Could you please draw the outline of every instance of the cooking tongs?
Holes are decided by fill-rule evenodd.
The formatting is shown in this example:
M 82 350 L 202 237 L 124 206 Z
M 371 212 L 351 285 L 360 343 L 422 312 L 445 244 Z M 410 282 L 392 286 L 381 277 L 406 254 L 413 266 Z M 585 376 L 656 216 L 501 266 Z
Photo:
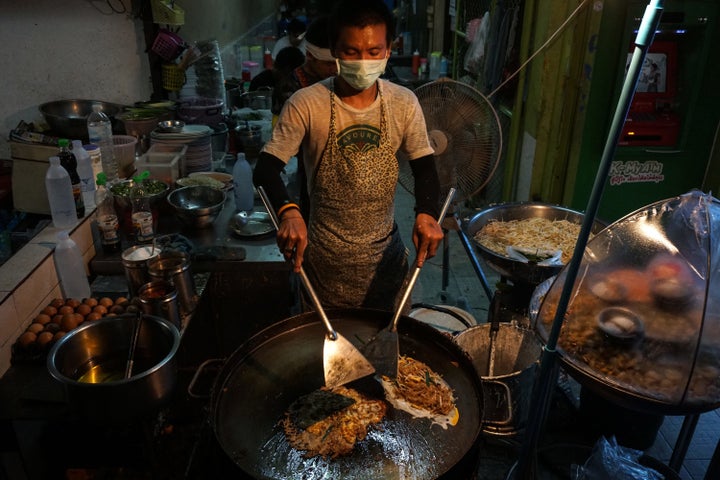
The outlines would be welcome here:
M 331 389 L 345 384 L 366 376 L 372 374 L 375 370 L 368 360 L 361 354 L 359 350 L 333 328 L 304 270 L 301 265 L 299 274 L 303 285 L 326 329 L 326 333 L 323 348 L 323 362 L 324 378 L 326 387 Z M 276 230 L 279 230 L 279 221 L 274 209 L 271 204 L 263 187 L 258 187 L 259 194 Z
M 363 352 L 375 368 L 378 375 L 393 378 L 397 378 L 399 354 L 399 339 L 397 331 L 397 325 L 403 309 L 409 298 L 414 285 L 419 275 L 421 268 L 415 259 L 411 274 L 407 280 L 399 303 L 390 324 L 385 328 L 379 331 L 363 348 Z M 450 188 L 437 220 L 441 225 L 448 210 L 455 193 L 456 188 Z

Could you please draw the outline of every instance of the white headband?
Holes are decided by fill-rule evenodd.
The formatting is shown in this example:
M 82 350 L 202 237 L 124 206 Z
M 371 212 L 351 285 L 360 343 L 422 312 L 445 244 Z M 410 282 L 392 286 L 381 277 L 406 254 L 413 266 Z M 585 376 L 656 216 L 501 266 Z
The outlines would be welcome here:
M 321 48 L 311 43 L 306 41 L 306 51 L 312 55 L 315 59 L 322 61 L 335 61 L 335 59 L 332 55 L 329 49 L 325 48 Z

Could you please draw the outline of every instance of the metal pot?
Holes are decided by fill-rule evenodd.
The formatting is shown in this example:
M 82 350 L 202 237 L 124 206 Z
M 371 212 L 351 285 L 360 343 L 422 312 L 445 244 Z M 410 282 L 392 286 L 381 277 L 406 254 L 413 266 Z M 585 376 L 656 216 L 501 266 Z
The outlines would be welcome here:
M 444 429 L 424 419 L 415 419 L 406 413 L 389 408 L 381 429 L 371 432 L 349 455 L 335 459 L 305 458 L 288 444 L 278 422 L 294 400 L 321 387 L 323 383 L 322 353 L 325 330 L 317 314 L 310 312 L 281 321 L 258 333 L 239 348 L 226 360 L 215 381 L 210 402 L 210 420 L 217 442 L 226 455 L 242 472 L 255 478 L 342 478 L 346 479 L 365 478 L 399 479 L 466 478 L 475 465 L 477 444 L 481 427 L 482 389 L 469 357 L 447 336 L 427 325 L 408 317 L 401 317 L 399 324 L 400 352 L 424 362 L 441 375 L 454 390 L 460 415 L 458 424 Z M 390 323 L 392 313 L 360 309 L 342 309 L 327 312 L 338 332 L 358 346 Z M 348 385 L 374 397 L 382 398 L 382 389 L 375 379 L 368 377 Z
M 150 413 L 161 406 L 170 396 L 176 383 L 177 367 L 175 358 L 180 342 L 180 333 L 174 325 L 159 317 L 144 315 L 135 350 L 133 375 L 125 380 L 124 373 L 136 318 L 135 313 L 86 322 L 63 337 L 54 345 L 47 357 L 47 367 L 51 376 L 65 387 L 69 406 L 81 416 L 98 425 L 121 423 Z

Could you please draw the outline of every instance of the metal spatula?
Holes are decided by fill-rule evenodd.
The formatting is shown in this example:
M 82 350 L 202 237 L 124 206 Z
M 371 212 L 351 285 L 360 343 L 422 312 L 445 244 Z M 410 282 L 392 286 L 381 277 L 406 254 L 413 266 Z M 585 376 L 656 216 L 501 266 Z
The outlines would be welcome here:
M 300 275 L 302 283 L 325 327 L 326 333 L 323 348 L 323 365 L 325 386 L 331 389 L 353 381 L 371 374 L 375 371 L 371 363 L 361 354 L 359 350 L 333 328 L 303 268 L 301 266 Z M 263 187 L 258 187 L 258 191 L 276 230 L 279 230 L 279 221 Z
M 399 303 L 389 326 L 379 331 L 363 348 L 363 352 L 365 356 L 375 368 L 376 373 L 381 376 L 386 376 L 392 378 L 397 378 L 399 353 L 399 339 L 397 331 L 397 325 L 403 309 L 407 302 L 421 269 L 417 264 L 417 259 L 413 264 L 414 268 L 412 269 Z M 438 218 L 438 223 L 442 223 L 455 193 L 455 188 L 451 188 L 448 193 Z

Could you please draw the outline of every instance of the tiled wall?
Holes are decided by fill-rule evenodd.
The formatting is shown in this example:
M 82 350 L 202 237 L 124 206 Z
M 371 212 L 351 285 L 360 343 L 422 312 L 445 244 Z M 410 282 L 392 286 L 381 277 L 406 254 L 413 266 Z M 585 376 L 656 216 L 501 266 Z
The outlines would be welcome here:
M 42 309 L 54 298 L 62 296 L 54 264 L 52 253 L 56 240 L 57 229 L 49 225 L 0 267 L 0 377 L 10 368 L 12 345 Z M 95 254 L 91 225 L 92 216 L 88 216 L 71 232 L 71 237 L 78 245 L 83 255 L 86 266 Z

